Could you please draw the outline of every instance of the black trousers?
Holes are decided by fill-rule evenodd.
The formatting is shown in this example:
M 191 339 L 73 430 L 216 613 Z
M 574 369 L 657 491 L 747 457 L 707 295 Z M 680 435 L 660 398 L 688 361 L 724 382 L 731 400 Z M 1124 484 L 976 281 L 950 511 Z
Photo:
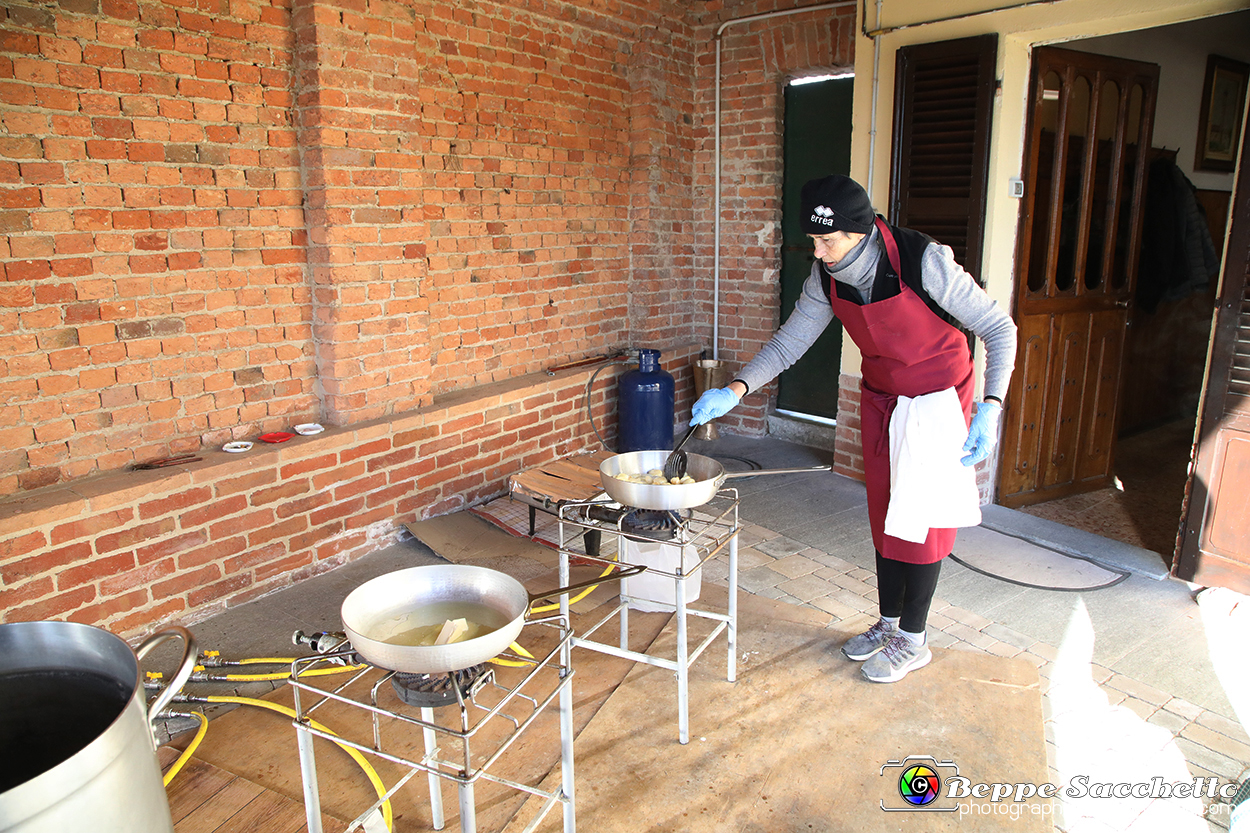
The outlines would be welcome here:
M 929 610 L 939 577 L 942 561 L 926 564 L 913 564 L 885 558 L 877 551 L 876 566 L 881 617 L 900 617 L 899 629 L 912 633 L 919 633 L 925 630 Z

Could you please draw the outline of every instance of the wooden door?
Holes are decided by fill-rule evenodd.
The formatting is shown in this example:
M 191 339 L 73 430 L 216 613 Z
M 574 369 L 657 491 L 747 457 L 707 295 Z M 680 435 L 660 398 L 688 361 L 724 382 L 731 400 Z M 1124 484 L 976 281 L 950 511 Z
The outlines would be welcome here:
M 1243 142 L 1214 337 L 1207 377 L 1207 386 L 1201 410 L 1196 463 L 1192 466 L 1180 543 L 1172 571 L 1178 578 L 1204 585 L 1225 587 L 1250 595 L 1250 142 Z
M 1024 177 L 1025 182 L 1015 280 L 1015 315 L 1019 330 L 1019 351 L 1008 400 L 999 473 L 999 503 L 1017 507 L 1110 485 L 1124 345 L 1140 245 L 1141 221 L 1159 66 L 1055 48 L 1034 50 Z

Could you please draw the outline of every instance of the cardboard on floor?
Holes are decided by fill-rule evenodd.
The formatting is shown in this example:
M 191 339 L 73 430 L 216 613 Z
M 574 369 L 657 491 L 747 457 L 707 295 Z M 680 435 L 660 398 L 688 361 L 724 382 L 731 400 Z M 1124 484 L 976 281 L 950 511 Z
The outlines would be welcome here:
M 820 613 L 745 595 L 740 604 L 739 678 L 734 684 L 724 680 L 723 657 L 713 650 L 691 676 L 691 742 L 684 747 L 675 741 L 676 702 L 670 673 L 650 666 L 636 666 L 575 742 L 577 828 L 602 833 L 618 831 L 732 831 L 999 830 L 1053 830 L 1052 802 L 945 798 L 945 792 L 924 810 L 906 803 L 899 789 L 900 777 L 923 756 L 932 756 L 939 779 L 957 773 L 975 783 L 1041 785 L 1047 777 L 1038 673 L 1032 664 L 962 651 L 935 650 L 931 665 L 892 685 L 871 684 L 837 650 L 848 634 L 829 629 Z M 533 799 L 507 830 L 519 831 L 529 822 Z M 671 624 L 658 639 L 654 649 L 663 652 L 674 637 Z M 560 818 L 548 818 L 538 830 L 560 831 Z

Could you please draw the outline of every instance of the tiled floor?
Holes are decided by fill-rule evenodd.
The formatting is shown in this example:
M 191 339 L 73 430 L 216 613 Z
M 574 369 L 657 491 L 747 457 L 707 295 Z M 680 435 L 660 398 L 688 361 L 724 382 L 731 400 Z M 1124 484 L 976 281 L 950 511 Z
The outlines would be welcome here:
M 1224 641 L 1250 626 L 1250 600 L 1223 591 L 1205 594 L 1200 605 L 1187 584 L 1133 577 L 1117 586 L 1090 592 L 1062 593 L 1012 586 L 946 561 L 928 624 L 932 645 L 1021 658 L 1038 666 L 1043 683 L 1048 758 L 1053 782 L 1062 789 L 1081 775 L 1091 784 L 1149 783 L 1156 778 L 1169 785 L 1212 777 L 1219 786 L 1250 778 L 1250 738 L 1238 716 L 1246 719 L 1250 681 L 1244 663 Z M 742 535 L 740 586 L 744 591 L 824 610 L 839 618 L 841 631 L 867 627 L 877 616 L 871 546 L 863 506 L 863 486 L 853 481 L 821 475 L 743 480 L 742 516 L 749 523 Z M 1057 809 L 1055 830 L 1070 833 L 1113 831 L 1221 831 L 1227 829 L 1228 806 L 1210 798 L 1136 798 L 1065 798 Z M 733 454 L 759 459 L 769 466 L 796 465 L 817 452 L 770 441 L 730 441 Z M 723 581 L 728 566 L 713 562 L 706 578 Z

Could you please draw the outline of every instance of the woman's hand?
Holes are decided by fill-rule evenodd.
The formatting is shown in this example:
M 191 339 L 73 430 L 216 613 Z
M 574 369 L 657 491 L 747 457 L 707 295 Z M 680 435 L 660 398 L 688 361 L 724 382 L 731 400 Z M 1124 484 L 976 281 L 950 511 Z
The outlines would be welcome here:
M 701 425 L 726 414 L 740 402 L 741 397 L 731 387 L 708 389 L 697 401 L 692 409 L 692 418 L 689 425 Z
M 999 422 L 1003 406 L 993 401 L 981 401 L 971 422 L 968 438 L 963 445 L 963 451 L 971 453 L 961 459 L 963 466 L 972 466 L 988 457 L 997 440 Z

